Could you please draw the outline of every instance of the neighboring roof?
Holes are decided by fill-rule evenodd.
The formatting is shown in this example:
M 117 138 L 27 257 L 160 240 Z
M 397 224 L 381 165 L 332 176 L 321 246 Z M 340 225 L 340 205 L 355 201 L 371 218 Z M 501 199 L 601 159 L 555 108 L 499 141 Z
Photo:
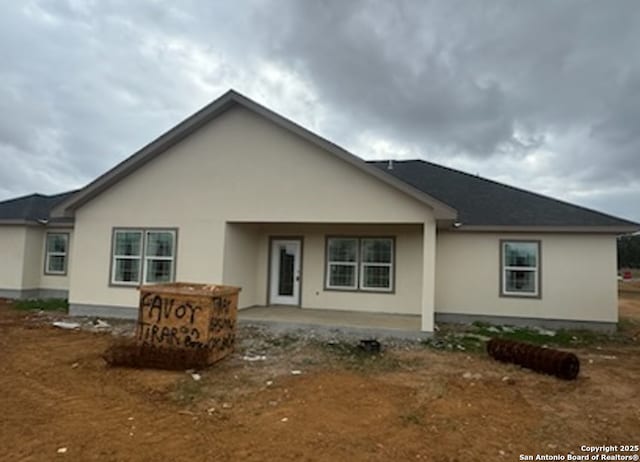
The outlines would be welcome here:
M 340 147 L 246 97 L 230 89 L 222 96 L 171 129 L 80 190 L 77 194 L 60 204 L 52 213 L 56 216 L 70 216 L 73 211 L 104 191 L 209 122 L 233 107 L 240 106 L 264 117 L 282 128 L 288 130 L 337 157 L 431 207 L 437 219 L 455 219 L 456 211 L 425 193 L 381 171 Z
M 369 163 L 456 209 L 461 230 L 466 228 L 497 227 L 586 227 L 590 229 L 611 227 L 625 231 L 640 229 L 639 224 L 507 185 L 449 168 L 421 160 L 409 160 L 405 161 L 392 161 L 390 170 L 388 161 L 377 161 Z
M 56 206 L 76 192 L 77 191 L 71 191 L 54 195 L 33 194 L 21 197 L 0 202 L 0 221 L 30 221 L 49 220 L 51 210 Z

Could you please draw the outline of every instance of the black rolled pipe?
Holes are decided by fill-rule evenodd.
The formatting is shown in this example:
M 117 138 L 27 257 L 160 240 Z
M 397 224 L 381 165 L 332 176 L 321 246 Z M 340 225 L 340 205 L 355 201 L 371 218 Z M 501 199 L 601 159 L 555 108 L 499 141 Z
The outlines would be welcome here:
M 487 353 L 496 360 L 503 362 L 512 363 L 535 371 L 552 375 L 565 380 L 573 380 L 577 378 L 580 368 L 580 363 L 578 358 L 575 354 L 558 350 L 505 339 L 493 338 L 487 342 Z

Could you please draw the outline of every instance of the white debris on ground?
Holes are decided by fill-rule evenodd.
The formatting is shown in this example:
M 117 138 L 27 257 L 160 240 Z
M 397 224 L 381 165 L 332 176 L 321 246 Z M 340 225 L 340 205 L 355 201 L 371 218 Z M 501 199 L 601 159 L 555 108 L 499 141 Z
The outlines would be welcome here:
M 111 325 L 105 321 L 104 321 L 100 319 L 96 319 L 93 323 L 93 325 L 94 329 L 99 330 L 109 330 L 111 329 Z
M 470 380 L 472 379 L 474 380 L 478 380 L 482 378 L 482 376 L 480 373 L 476 373 L 466 372 L 463 374 L 463 378 Z
M 253 362 L 258 361 L 263 361 L 267 359 L 268 358 L 264 355 L 259 355 L 245 354 L 242 359 L 245 361 Z
M 194 381 L 198 381 L 201 380 L 201 375 L 197 373 L 192 373 L 191 376 Z
M 57 449 L 57 453 L 62 454 L 66 453 L 67 452 L 67 448 L 66 447 L 62 447 Z
M 56 321 L 52 323 L 53 326 L 64 329 L 79 329 L 81 326 L 81 324 L 76 322 Z
M 302 371 L 298 370 L 292 370 L 291 373 L 293 375 L 301 375 L 302 373 Z
M 532 328 L 538 333 L 541 335 L 548 336 L 555 336 L 556 334 L 556 332 L 552 330 L 548 330 L 543 328 L 537 327 Z

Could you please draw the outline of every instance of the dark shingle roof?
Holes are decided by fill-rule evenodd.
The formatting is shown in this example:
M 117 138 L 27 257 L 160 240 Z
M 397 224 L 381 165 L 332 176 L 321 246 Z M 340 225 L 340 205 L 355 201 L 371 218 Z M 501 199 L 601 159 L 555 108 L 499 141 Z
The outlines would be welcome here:
M 77 191 L 70 191 L 63 193 L 49 196 L 40 194 L 33 194 L 21 197 L 0 202 L 0 220 L 28 220 L 32 221 L 49 219 L 49 215 L 52 208 Z
M 490 226 L 575 226 L 583 227 L 596 226 L 638 226 L 636 223 L 513 187 L 425 161 L 418 160 L 393 161 L 393 169 L 388 169 L 389 161 L 376 161 L 370 163 L 433 197 L 458 210 L 458 221 L 465 225 Z

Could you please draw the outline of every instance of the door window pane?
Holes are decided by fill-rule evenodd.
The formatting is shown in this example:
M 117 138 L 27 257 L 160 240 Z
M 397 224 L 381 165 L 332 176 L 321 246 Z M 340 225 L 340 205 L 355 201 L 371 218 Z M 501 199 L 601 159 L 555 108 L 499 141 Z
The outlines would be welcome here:
M 295 250 L 287 248 L 286 244 L 279 247 L 279 272 L 278 295 L 285 296 L 294 296 L 295 259 Z

